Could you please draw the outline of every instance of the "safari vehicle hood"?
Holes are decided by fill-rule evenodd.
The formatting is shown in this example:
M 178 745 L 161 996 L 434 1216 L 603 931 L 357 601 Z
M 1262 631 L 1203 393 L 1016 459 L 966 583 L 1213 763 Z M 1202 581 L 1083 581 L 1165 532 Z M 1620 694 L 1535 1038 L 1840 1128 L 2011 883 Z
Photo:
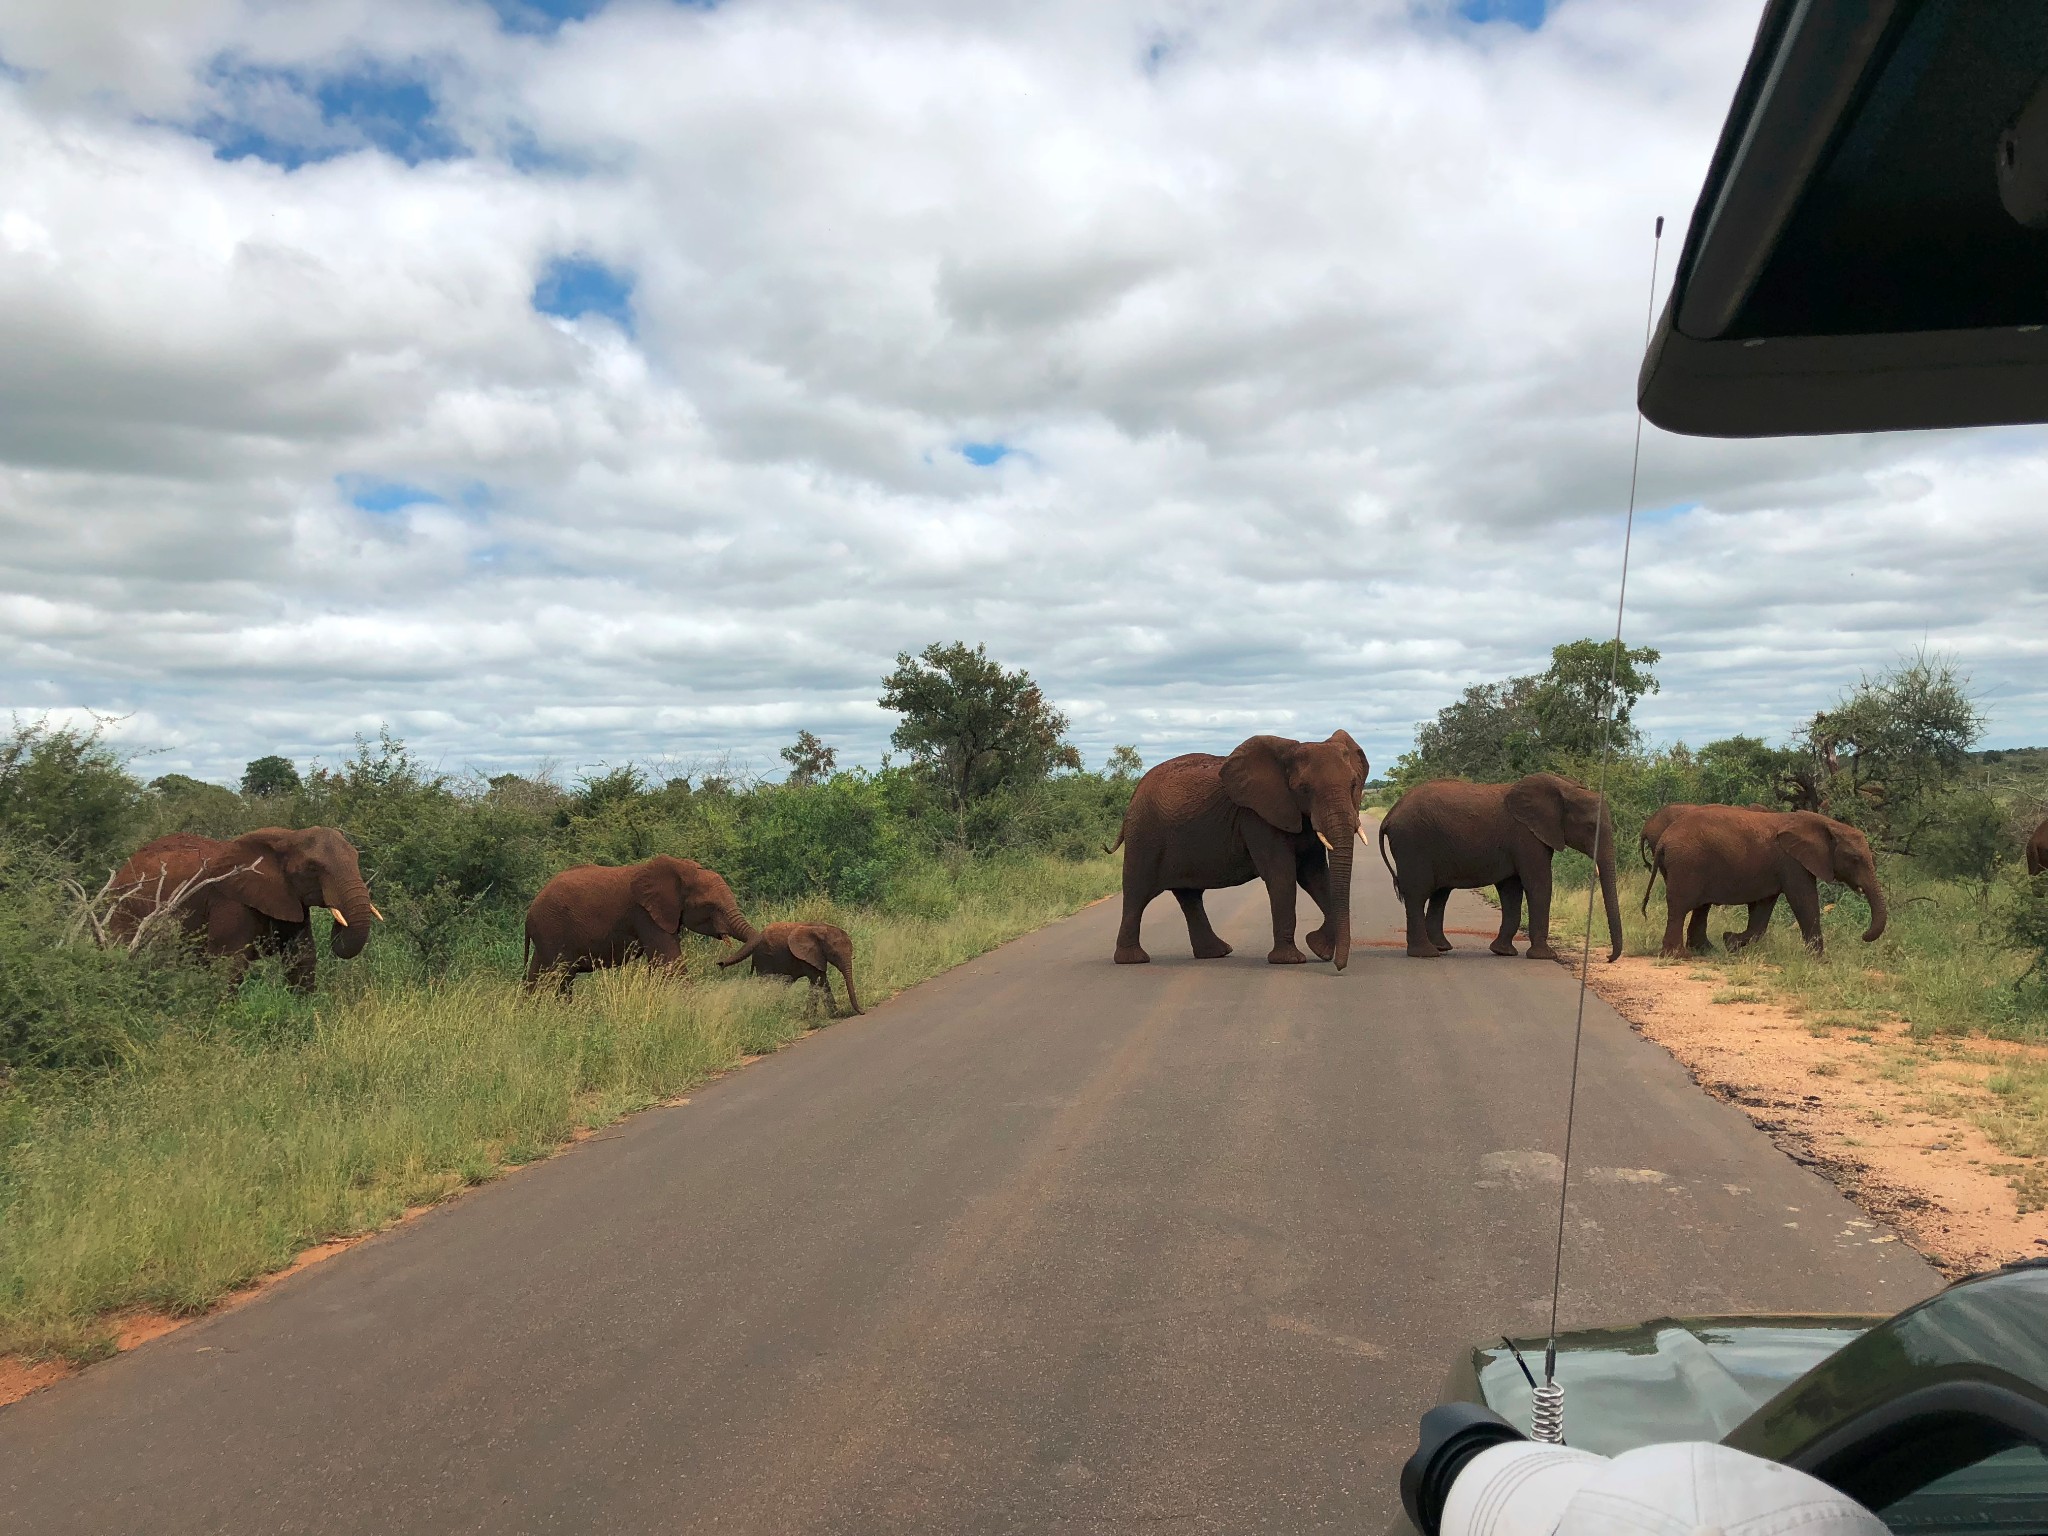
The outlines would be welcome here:
M 1566 1391 L 1569 1444 L 1610 1457 L 1646 1444 L 1693 1440 L 1720 1441 L 1800 1377 L 1883 1320 L 1883 1316 L 1751 1316 L 1657 1319 L 1630 1326 L 1580 1331 L 1558 1337 L 1557 1379 Z M 1446 1399 L 1483 1402 L 1526 1433 L 1531 1419 L 1531 1390 L 1505 1344 L 1478 1347 L 1455 1367 Z M 1541 1374 L 1544 1340 L 1517 1341 L 1532 1370 Z

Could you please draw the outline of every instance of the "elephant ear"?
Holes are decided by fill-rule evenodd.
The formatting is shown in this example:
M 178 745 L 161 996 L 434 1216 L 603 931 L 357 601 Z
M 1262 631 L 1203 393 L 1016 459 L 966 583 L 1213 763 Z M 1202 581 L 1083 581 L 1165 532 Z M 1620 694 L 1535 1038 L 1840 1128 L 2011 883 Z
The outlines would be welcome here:
M 224 854 L 209 859 L 201 878 L 209 878 L 235 870 L 215 888 L 228 897 L 272 919 L 290 923 L 301 923 L 307 920 L 307 909 L 285 879 L 282 857 L 274 846 L 244 839 L 228 846 Z
M 1835 878 L 1833 870 L 1833 839 L 1822 817 L 1809 814 L 1795 817 L 1792 823 L 1777 830 L 1774 839 L 1787 851 L 1818 881 L 1830 881 Z
M 1530 776 L 1516 782 L 1507 789 L 1504 799 L 1507 809 L 1514 818 L 1554 852 L 1572 846 L 1565 824 L 1565 801 L 1557 783 L 1544 777 Z
M 788 936 L 787 947 L 792 956 L 802 962 L 822 971 L 826 968 L 828 956 L 822 937 L 815 928 L 806 926 L 797 928 Z
M 672 860 L 654 859 L 636 867 L 629 885 L 633 898 L 665 933 L 674 934 L 679 931 L 682 919 L 682 896 L 680 876 Z
M 1286 767 L 1287 759 L 1301 744 L 1293 740 L 1261 734 L 1245 741 L 1226 758 L 1219 772 L 1225 792 L 1235 804 L 1249 809 L 1278 830 L 1291 833 L 1300 831 L 1304 816 L 1289 787 Z

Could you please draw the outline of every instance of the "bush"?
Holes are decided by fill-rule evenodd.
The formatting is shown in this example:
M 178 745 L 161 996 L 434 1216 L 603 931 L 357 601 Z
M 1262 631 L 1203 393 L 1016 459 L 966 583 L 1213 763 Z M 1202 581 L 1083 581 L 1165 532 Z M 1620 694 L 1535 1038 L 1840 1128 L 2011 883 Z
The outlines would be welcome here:
M 872 903 L 913 852 L 905 828 L 892 817 L 886 785 L 865 773 L 839 773 L 821 782 L 797 782 L 758 789 L 738 830 L 735 867 L 727 873 L 751 898 L 788 900 L 819 893 L 849 904 Z
M 78 878 L 74 868 L 46 851 L 12 838 L 0 840 L 0 1073 L 25 1070 L 63 1071 L 114 1065 L 176 1023 L 203 1020 L 217 1011 L 228 998 L 224 978 L 215 968 L 192 965 L 173 942 L 147 947 L 139 954 L 100 949 L 83 940 L 68 941 L 77 904 L 62 881 Z
M 139 818 L 141 791 L 121 756 L 103 738 L 99 725 L 85 732 L 71 727 L 50 728 L 45 721 L 25 725 L 17 720 L 0 742 L 0 831 L 23 844 L 63 850 L 69 859 L 89 869 L 105 864 L 110 869 L 127 853 L 129 840 Z

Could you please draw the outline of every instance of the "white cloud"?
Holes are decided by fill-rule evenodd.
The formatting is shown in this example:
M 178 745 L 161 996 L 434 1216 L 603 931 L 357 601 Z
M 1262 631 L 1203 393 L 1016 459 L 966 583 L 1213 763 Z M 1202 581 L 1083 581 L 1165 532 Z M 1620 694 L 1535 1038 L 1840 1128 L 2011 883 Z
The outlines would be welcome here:
M 1230 744 L 1251 730 L 1354 731 L 1381 765 L 1463 684 L 1537 666 L 1550 644 L 1610 627 L 1653 214 L 1682 229 L 1755 21 L 1755 8 L 1688 0 L 1565 0 L 1539 32 L 1459 24 L 1445 7 L 1083 2 L 1012 8 L 762 0 L 705 10 L 626 0 L 548 36 L 505 33 L 483 4 L 127 3 L 123 27 L 51 3 L 0 17 L 0 354 L 29 362 L 0 372 L 0 706 L 114 712 L 164 766 L 226 778 L 263 751 L 331 755 L 382 722 L 449 765 L 692 759 L 728 749 L 763 766 L 801 726 L 872 762 L 887 738 L 876 685 L 898 650 L 964 637 L 1031 668 L 1070 712 L 1091 760 L 1129 739 L 1148 756 Z M 1638 712 L 1656 734 L 1780 733 L 1863 671 L 1925 641 L 1961 652 L 2007 741 L 2048 738 L 2042 605 L 2048 562 L 2031 525 L 2045 442 L 2032 431 L 1740 444 L 1647 436 L 1630 637 L 1664 650 L 1665 691 Z M 349 116 L 346 83 L 370 77 L 432 89 L 432 130 L 466 153 L 412 164 L 361 144 L 415 142 Z M 632 326 L 535 314 L 529 298 L 549 261 L 573 254 L 631 276 Z M 297 143 L 305 165 L 219 158 L 201 131 L 226 144 Z M 1014 450 L 981 468 L 963 444 Z

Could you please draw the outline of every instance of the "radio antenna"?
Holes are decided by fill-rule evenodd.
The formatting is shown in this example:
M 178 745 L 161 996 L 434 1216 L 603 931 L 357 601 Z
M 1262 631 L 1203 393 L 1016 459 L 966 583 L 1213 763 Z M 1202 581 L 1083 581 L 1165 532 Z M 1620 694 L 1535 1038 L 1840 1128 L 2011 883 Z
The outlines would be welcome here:
M 1589 884 L 1585 930 L 1583 939 L 1560 1184 L 1552 1292 L 1543 1385 L 1533 1390 L 1533 1438 L 1561 1444 L 1563 1436 L 1563 1390 L 1555 1380 L 1557 1329 L 1576 1105 L 1596 896 L 1599 886 L 1597 875 Z M 1613 752 L 1613 731 L 1619 672 L 1623 653 L 1622 639 L 1644 416 L 1637 409 L 1610 676 L 1603 709 L 1601 759 L 1597 785 L 1595 854 L 1604 839 L 1613 840 L 1605 796 L 1605 785 Z M 1664 221 L 1660 214 L 1655 221 L 1644 343 L 1647 348 L 1654 323 L 1656 286 Z

